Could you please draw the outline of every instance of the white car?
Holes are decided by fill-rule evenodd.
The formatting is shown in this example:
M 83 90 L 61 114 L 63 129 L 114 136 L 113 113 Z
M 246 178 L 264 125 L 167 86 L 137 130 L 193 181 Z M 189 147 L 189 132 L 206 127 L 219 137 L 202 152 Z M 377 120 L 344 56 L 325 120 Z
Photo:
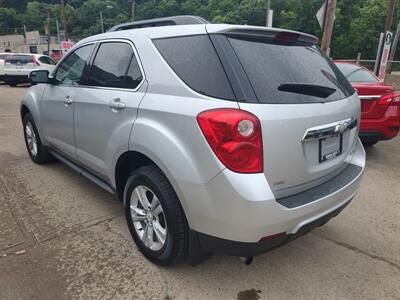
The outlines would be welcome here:
M 10 53 L 0 53 L 0 81 L 5 81 L 4 66 L 4 60 L 7 55 L 10 55 Z
M 36 70 L 47 70 L 50 74 L 54 69 L 56 64 L 49 56 L 38 54 L 33 54 L 24 53 L 20 54 L 12 54 L 5 57 L 4 70 L 5 81 L 11 86 L 15 86 L 20 83 L 29 83 L 29 75 L 31 71 Z

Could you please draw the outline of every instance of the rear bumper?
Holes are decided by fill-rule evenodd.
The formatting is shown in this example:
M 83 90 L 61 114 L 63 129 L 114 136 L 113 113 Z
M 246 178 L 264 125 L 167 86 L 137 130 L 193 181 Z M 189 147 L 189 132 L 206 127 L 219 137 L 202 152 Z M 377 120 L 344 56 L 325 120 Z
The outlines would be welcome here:
M 5 77 L 5 81 L 7 82 L 11 82 L 26 83 L 30 82 L 29 79 L 28 75 L 14 75 L 6 74 Z
M 386 112 L 382 118 L 374 119 L 361 118 L 360 131 L 359 136 L 362 141 L 369 142 L 392 139 L 398 135 L 400 128 L 400 106 L 389 106 Z
M 320 225 L 339 213 L 354 197 L 358 192 L 365 165 L 365 152 L 359 140 L 353 152 L 346 160 L 349 166 L 353 165 L 357 167 L 357 173 L 352 175 L 344 174 L 340 184 L 327 185 L 322 191 L 315 187 L 299 194 L 297 200 L 302 199 L 303 202 L 299 202 L 294 205 L 281 204 L 274 196 L 269 186 L 264 174 L 240 174 L 225 170 L 218 174 L 215 178 L 205 185 L 192 186 L 188 185 L 181 187 L 185 199 L 190 199 L 188 216 L 191 229 L 197 232 L 198 242 L 202 250 L 206 252 L 220 252 L 235 255 L 245 256 L 259 254 L 288 241 Z M 325 181 L 321 186 L 330 183 Z M 331 181 L 337 180 L 336 176 Z M 313 189 L 316 193 L 310 192 Z
M 264 253 L 270 250 L 283 245 L 309 232 L 315 228 L 323 225 L 329 221 L 332 218 L 338 215 L 350 202 L 351 200 L 329 213 L 301 227 L 296 233 L 286 234 L 287 233 L 278 234 L 267 239 L 254 243 L 247 243 L 227 240 L 192 231 L 191 234 L 195 234 L 201 249 L 201 250 L 207 253 L 220 253 L 229 255 L 246 257 L 253 256 Z

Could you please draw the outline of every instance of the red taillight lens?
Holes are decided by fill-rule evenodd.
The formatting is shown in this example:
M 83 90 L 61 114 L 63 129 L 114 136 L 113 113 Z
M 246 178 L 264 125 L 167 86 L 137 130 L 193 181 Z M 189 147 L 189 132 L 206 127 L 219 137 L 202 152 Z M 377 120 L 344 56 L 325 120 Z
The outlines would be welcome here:
M 400 93 L 395 93 L 391 94 L 385 95 L 380 98 L 378 102 L 379 105 L 400 105 Z
M 258 173 L 263 172 L 263 152 L 261 132 L 261 126 L 257 117 L 250 113 L 239 109 L 216 109 L 203 112 L 198 115 L 197 120 L 202 132 L 210 146 L 218 158 L 226 167 L 235 172 L 242 173 Z

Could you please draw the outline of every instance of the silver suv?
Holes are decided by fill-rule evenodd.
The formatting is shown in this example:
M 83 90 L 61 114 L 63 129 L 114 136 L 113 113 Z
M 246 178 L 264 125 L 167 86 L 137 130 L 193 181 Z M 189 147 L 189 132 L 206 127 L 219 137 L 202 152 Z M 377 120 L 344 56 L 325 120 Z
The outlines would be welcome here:
M 323 224 L 336 215 L 351 201 L 358 191 L 365 164 L 365 153 L 358 137 L 361 102 L 351 86 L 337 68 L 316 46 L 317 38 L 306 34 L 272 28 L 218 24 L 208 24 L 200 19 L 192 19 L 192 25 L 175 26 L 173 17 L 165 24 L 158 20 L 124 25 L 104 34 L 93 36 L 80 41 L 69 54 L 60 61 L 50 76 L 46 70 L 31 72 L 31 81 L 38 84 L 30 88 L 20 104 L 27 149 L 32 160 L 40 165 L 56 158 L 116 196 L 124 203 L 129 229 L 138 247 L 147 258 L 160 265 L 170 265 L 185 258 L 195 266 L 213 253 L 251 257 L 283 244 Z

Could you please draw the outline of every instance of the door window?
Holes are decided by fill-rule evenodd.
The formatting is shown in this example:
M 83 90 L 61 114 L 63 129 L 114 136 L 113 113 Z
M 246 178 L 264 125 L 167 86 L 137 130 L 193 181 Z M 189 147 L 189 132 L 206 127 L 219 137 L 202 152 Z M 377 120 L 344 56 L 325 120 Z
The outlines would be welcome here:
M 139 65 L 134 54 L 133 48 L 130 44 L 122 42 L 105 42 L 100 45 L 92 65 L 90 73 L 89 85 L 102 87 L 123 88 L 135 89 L 139 85 L 143 78 Z
M 56 65 L 56 64 L 50 57 L 46 56 L 41 56 L 40 58 L 39 56 L 39 61 L 45 64 L 52 65 Z
M 81 81 L 82 75 L 86 65 L 94 46 L 95 45 L 92 44 L 81 47 L 70 54 L 68 56 L 60 65 L 57 70 L 55 77 L 57 81 L 58 81 L 60 85 L 79 85 Z

